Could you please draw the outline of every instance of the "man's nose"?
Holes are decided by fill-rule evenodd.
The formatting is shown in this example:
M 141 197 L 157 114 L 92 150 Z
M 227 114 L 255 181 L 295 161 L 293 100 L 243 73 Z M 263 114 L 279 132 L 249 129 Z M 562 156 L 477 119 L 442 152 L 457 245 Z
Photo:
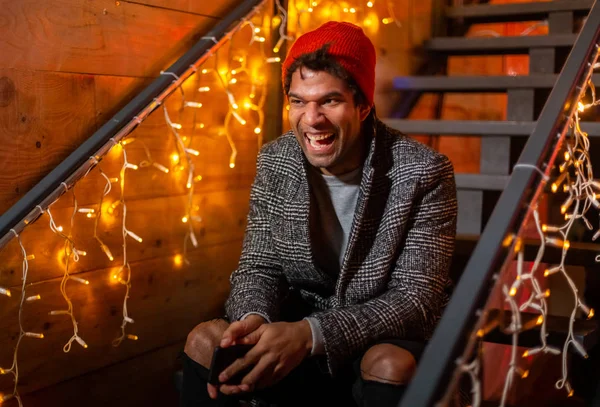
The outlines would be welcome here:
M 305 107 L 304 118 L 304 122 L 308 125 L 312 127 L 319 124 L 323 122 L 324 118 L 320 108 L 319 104 L 315 102 L 308 102 Z

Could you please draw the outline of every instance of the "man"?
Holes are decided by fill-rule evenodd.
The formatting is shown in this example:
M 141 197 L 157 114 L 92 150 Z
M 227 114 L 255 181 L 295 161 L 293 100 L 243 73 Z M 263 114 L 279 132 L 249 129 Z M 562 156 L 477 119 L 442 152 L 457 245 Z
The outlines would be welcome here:
M 359 27 L 347 23 L 329 22 L 297 39 L 283 64 L 283 85 L 290 103 L 289 119 L 292 131 L 265 145 L 258 156 L 256 178 L 252 188 L 246 234 L 238 269 L 231 275 L 231 291 L 226 307 L 228 321 L 218 320 L 197 325 L 186 342 L 182 406 L 207 405 L 217 399 L 224 405 L 234 400 L 253 397 L 278 406 L 309 405 L 348 406 L 396 406 L 415 369 L 417 361 L 447 302 L 449 286 L 448 271 L 453 249 L 456 224 L 456 193 L 452 166 L 445 157 L 384 125 L 376 118 L 373 103 L 375 80 L 375 48 Z M 236 344 L 254 344 L 249 352 L 222 372 L 219 387 L 205 384 L 214 346 L 228 347 Z M 244 369 L 250 369 L 239 385 L 227 384 L 228 379 Z

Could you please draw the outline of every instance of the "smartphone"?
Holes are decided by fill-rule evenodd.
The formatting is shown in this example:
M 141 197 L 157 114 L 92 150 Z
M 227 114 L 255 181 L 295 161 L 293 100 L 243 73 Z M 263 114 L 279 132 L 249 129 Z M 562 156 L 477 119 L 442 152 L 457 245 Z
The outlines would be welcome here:
M 232 364 L 235 360 L 244 356 L 254 345 L 239 344 L 224 348 L 217 346 L 214 350 L 208 377 L 208 383 L 215 385 L 220 384 L 218 377 L 220 373 Z M 250 367 L 240 372 L 236 375 L 228 380 L 226 384 L 240 384 L 240 383 L 244 376 L 252 370 L 253 366 Z

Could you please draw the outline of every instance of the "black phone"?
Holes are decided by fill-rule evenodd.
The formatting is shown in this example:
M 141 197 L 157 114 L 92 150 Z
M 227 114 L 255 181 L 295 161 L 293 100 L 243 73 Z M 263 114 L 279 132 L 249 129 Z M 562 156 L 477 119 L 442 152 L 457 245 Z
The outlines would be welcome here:
M 219 374 L 229 366 L 237 359 L 243 357 L 254 345 L 238 344 L 239 345 L 234 345 L 224 348 L 217 346 L 214 350 L 208 377 L 208 383 L 215 385 L 221 384 L 218 379 Z M 253 366 L 249 367 L 250 368 L 245 369 L 227 381 L 227 384 L 240 384 L 240 383 L 244 376 L 252 370 Z

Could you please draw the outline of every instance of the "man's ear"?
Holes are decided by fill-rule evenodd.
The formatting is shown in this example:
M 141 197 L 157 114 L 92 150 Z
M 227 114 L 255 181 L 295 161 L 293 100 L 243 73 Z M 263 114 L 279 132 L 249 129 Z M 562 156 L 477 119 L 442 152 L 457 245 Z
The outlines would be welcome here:
M 360 120 L 361 122 L 365 120 L 367 118 L 371 111 L 372 107 L 366 104 L 361 104 L 359 107 L 360 116 Z

